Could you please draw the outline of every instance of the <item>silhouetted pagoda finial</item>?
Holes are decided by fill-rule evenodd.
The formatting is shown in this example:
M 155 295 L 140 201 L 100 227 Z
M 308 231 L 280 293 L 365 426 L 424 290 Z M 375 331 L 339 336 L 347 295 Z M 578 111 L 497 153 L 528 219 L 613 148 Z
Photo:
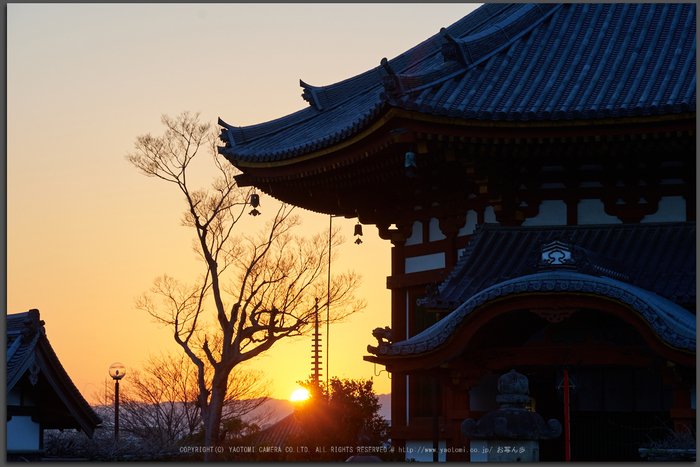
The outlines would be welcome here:
M 316 299 L 314 316 L 315 320 L 314 327 L 315 325 L 314 332 L 312 342 L 312 379 L 315 383 L 319 383 L 321 378 L 320 367 L 321 369 L 321 359 L 320 355 L 321 349 L 319 327 L 319 322 L 318 299 Z

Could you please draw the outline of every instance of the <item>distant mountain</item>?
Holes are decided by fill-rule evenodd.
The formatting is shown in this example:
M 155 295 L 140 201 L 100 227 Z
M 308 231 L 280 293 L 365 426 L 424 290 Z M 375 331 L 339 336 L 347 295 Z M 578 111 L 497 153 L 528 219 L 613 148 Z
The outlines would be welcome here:
M 264 428 L 275 423 L 288 415 L 294 411 L 294 405 L 291 401 L 287 400 L 270 398 L 262 405 L 244 417 L 247 420 L 252 420 L 256 418 L 260 418 Z M 391 394 L 379 394 L 377 396 L 381 407 L 378 414 L 386 420 L 390 422 L 391 414 L 390 408 L 391 406 Z
M 262 429 L 275 423 L 293 412 L 294 406 L 292 402 L 288 400 L 269 398 L 266 402 L 242 418 L 246 420 L 254 421 L 260 424 Z
M 377 396 L 381 407 L 379 411 L 379 415 L 383 417 L 385 420 L 390 421 L 391 419 L 391 394 L 379 394 Z

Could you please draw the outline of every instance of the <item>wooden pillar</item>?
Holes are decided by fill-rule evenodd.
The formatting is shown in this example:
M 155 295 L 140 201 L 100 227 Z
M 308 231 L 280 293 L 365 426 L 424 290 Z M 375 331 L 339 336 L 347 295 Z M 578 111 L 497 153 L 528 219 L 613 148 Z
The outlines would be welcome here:
M 391 290 L 391 299 L 392 321 L 391 325 L 394 342 L 402 341 L 408 338 L 407 331 L 406 306 L 407 306 L 407 292 L 405 288 L 397 288 Z M 405 273 L 405 263 L 404 242 L 399 243 L 395 243 L 391 251 L 391 272 L 392 276 L 401 275 Z
M 439 462 L 439 405 L 440 398 L 438 396 L 438 391 L 437 376 L 433 375 L 432 374 L 431 379 L 432 414 L 432 426 L 433 456 L 433 462 Z
M 394 436 L 391 436 L 392 427 L 402 427 L 407 426 L 406 408 L 407 404 L 406 383 L 407 375 L 400 373 L 393 373 L 391 381 L 391 394 L 392 398 L 391 405 L 391 420 L 390 435 L 392 446 L 396 452 L 405 452 L 405 439 L 398 439 Z
M 665 367 L 661 369 L 661 372 L 664 383 L 673 389 L 673 405 L 670 411 L 670 417 L 673 421 L 675 434 L 692 433 L 692 422 L 696 417 L 696 410 L 691 408 L 691 397 L 690 390 L 695 383 L 695 368 L 690 368 L 678 366 L 668 361 Z
M 567 209 L 567 225 L 578 225 L 578 205 L 580 200 L 576 198 L 566 198 L 564 201 L 566 205 Z
M 469 451 L 469 439 L 464 436 L 461 430 L 461 425 L 463 421 L 471 417 L 469 409 L 469 396 L 468 389 L 463 387 L 444 384 L 445 414 L 445 425 L 452 427 L 452 438 L 448 439 L 446 445 L 449 450 L 446 456 L 446 462 L 467 462 L 470 460 Z
M 696 199 L 695 194 L 691 196 L 684 196 L 686 203 L 686 221 L 696 221 Z
M 391 419 L 392 427 L 403 427 L 408 425 L 407 412 L 407 375 L 400 373 L 392 373 L 391 386 L 392 401 L 391 406 Z M 391 289 L 391 324 L 393 341 L 398 342 L 407 339 L 407 321 L 406 317 L 407 301 L 407 293 L 405 288 Z M 404 247 L 405 241 L 392 241 L 393 245 L 391 252 L 391 275 L 405 274 L 405 258 Z M 391 436 L 392 445 L 396 452 L 405 452 L 405 439 L 401 439 Z
M 453 270 L 458 259 L 457 236 L 459 231 L 466 221 L 466 214 L 454 216 L 439 219 L 439 226 L 441 231 L 445 237 L 445 269 L 448 274 Z
M 670 413 L 672 419 L 674 423 L 674 432 L 677 434 L 692 433 L 692 421 L 695 417 L 695 410 L 691 409 L 691 401 L 690 392 L 688 387 L 682 387 L 680 388 L 674 388 L 673 397 L 673 407 Z

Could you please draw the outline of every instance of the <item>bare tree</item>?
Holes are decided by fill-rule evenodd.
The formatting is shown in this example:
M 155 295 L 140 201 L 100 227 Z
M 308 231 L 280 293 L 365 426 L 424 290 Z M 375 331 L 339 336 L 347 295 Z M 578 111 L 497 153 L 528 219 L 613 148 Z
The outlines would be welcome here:
M 202 421 L 201 412 L 196 406 L 198 394 L 197 368 L 184 353 L 179 356 L 167 353 L 149 357 L 141 370 L 132 370 L 128 380 L 123 381 L 121 396 L 122 431 L 137 436 L 159 451 L 174 447 L 179 440 L 186 436 L 192 437 L 201 427 Z M 269 382 L 263 378 L 262 371 L 235 368 L 230 376 L 222 414 L 222 425 L 227 426 L 242 420 L 247 415 L 265 403 L 269 396 Z M 209 382 L 213 376 L 212 367 L 207 367 L 206 381 Z
M 338 246 L 343 241 L 337 231 L 324 235 L 318 234 L 307 238 L 294 235 L 293 229 L 301 223 L 289 205 L 281 204 L 273 219 L 256 235 L 235 235 L 235 228 L 244 213 L 249 193 L 235 184 L 236 169 L 217 154 L 215 137 L 210 125 L 199 123 L 199 116 L 185 112 L 175 118 L 161 117 L 166 130 L 163 136 L 154 137 L 149 134 L 137 138 L 136 151 L 125 158 L 144 174 L 171 183 L 184 195 L 186 210 L 183 224 L 196 232 L 195 250 L 204 264 L 202 275 L 194 285 L 186 285 L 166 275 L 155 280 L 151 293 L 137 299 L 136 306 L 172 329 L 174 338 L 198 369 L 198 390 L 197 405 L 201 411 L 207 447 L 214 447 L 219 437 L 229 377 L 236 366 L 265 352 L 281 339 L 299 336 L 306 332 L 313 319 L 315 307 L 332 306 L 331 320 L 339 320 L 363 308 L 365 303 L 354 296 L 361 278 L 352 272 L 334 276 L 330 284 L 326 283 L 330 246 Z M 187 171 L 197 154 L 207 150 L 212 153 L 214 166 L 218 174 L 209 189 L 192 189 Z M 216 457 L 208 450 L 204 460 L 212 460 Z M 211 367 L 212 379 L 207 380 L 207 367 Z M 157 304 L 153 296 L 161 296 L 162 302 Z

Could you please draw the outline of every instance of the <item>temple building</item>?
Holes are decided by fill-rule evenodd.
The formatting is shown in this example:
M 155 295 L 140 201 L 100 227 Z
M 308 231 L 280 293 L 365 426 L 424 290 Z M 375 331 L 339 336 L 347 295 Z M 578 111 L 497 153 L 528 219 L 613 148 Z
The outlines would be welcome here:
M 32 309 L 27 312 L 7 315 L 7 461 L 40 461 L 44 456 L 44 429 L 75 429 L 84 432 L 88 437 L 92 438 L 96 429 L 101 427 L 102 420 L 93 410 L 75 386 L 59 360 L 47 338 L 45 327 L 38 310 Z
M 242 172 L 237 181 L 283 201 L 320 213 L 340 215 L 377 226 L 380 236 L 392 244 L 391 275 L 386 281 L 392 295 L 390 332 L 374 341 L 367 329 L 368 354 L 364 359 L 385 367 L 392 375 L 391 441 L 398 448 L 444 447 L 438 461 L 470 461 L 470 442 L 459 426 L 495 410 L 498 378 L 514 369 L 529 379 L 528 409 L 565 425 L 566 436 L 541 441 L 539 460 L 635 460 L 644 441 L 695 429 L 696 289 L 696 8 L 694 4 L 487 4 L 397 57 L 379 60 L 378 67 L 327 87 L 300 83 L 308 108 L 263 124 L 238 128 L 222 121 L 220 153 Z

